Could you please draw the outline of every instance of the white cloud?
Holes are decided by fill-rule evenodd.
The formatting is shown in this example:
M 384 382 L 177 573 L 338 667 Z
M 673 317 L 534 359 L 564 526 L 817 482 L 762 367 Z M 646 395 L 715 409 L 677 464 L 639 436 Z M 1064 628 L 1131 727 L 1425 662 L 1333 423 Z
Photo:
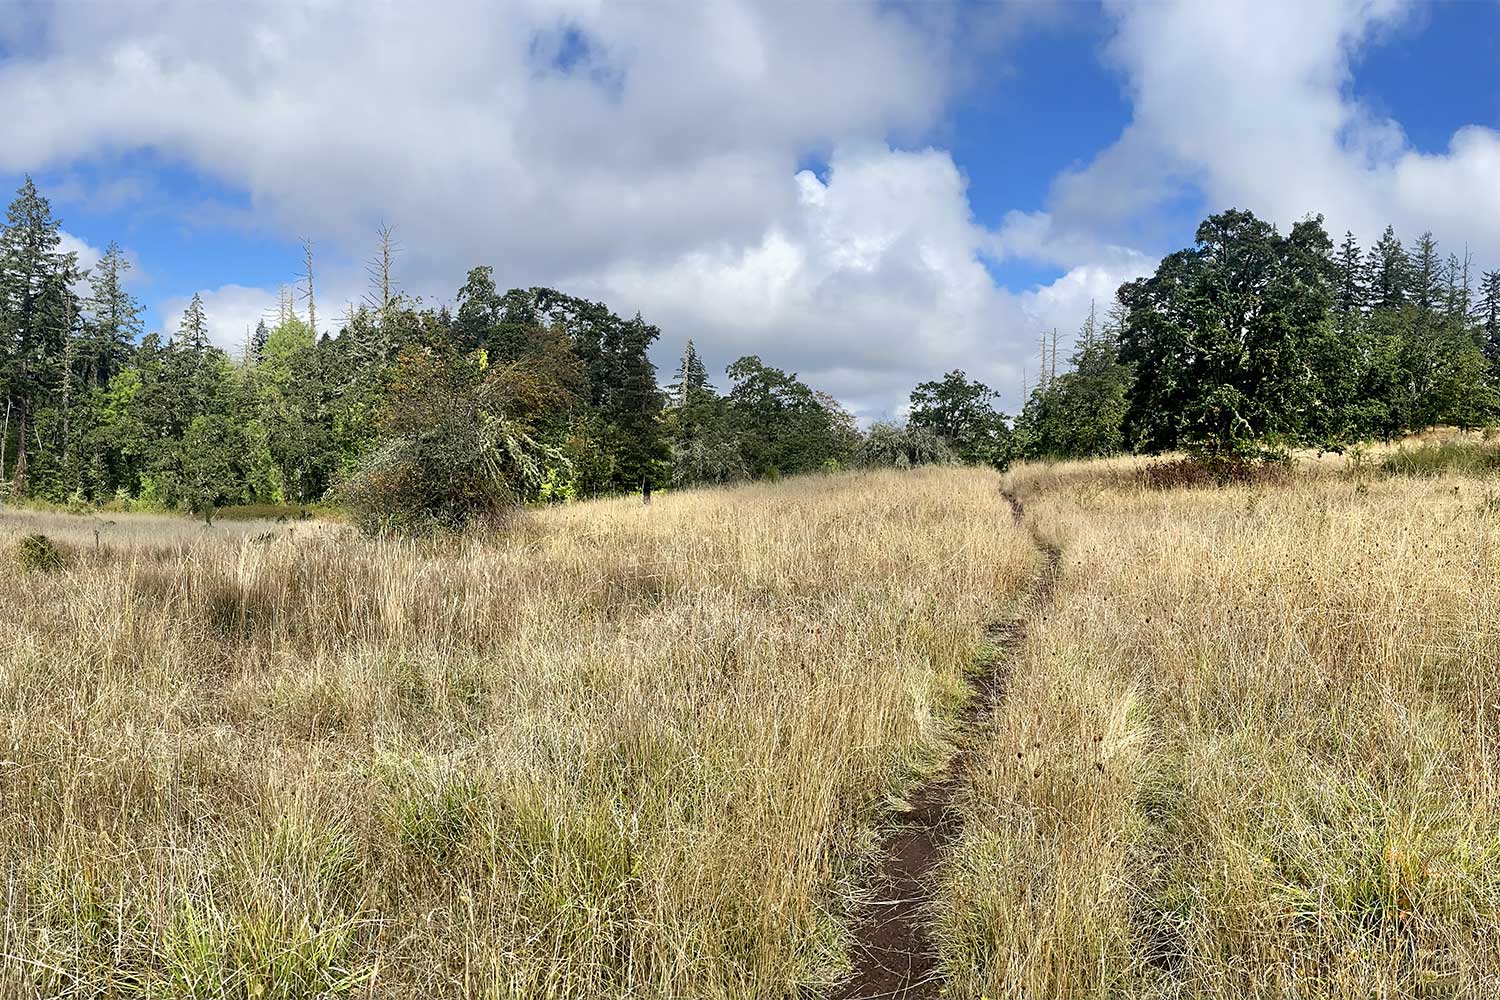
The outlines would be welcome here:
M 1141 257 L 1077 266 L 1050 285 L 1019 294 L 997 288 L 982 260 L 996 238 L 971 218 L 964 178 L 944 150 L 894 151 L 881 146 L 836 150 L 826 183 L 806 171 L 797 175 L 798 208 L 753 246 L 720 245 L 648 267 L 627 263 L 576 281 L 594 294 L 638 308 L 678 333 L 676 344 L 690 335 L 709 346 L 709 361 L 721 365 L 744 353 L 761 353 L 765 362 L 794 370 L 850 403 L 864 416 L 889 416 L 915 382 L 957 367 L 1003 390 L 1006 405 L 1016 408 L 1022 372 L 1040 330 L 1056 326 L 1070 334 L 1093 301 L 1108 302 L 1119 282 L 1140 273 L 1151 262 Z M 721 308 L 705 316 L 702 302 L 718 303 Z
M 228 284 L 215 289 L 200 291 L 211 342 L 237 358 L 256 324 L 262 318 L 273 324 L 278 305 L 278 291 Z M 169 299 L 162 304 L 162 334 L 168 338 L 175 337 L 183 314 L 189 305 L 190 297 Z
M 79 268 L 86 270 L 93 267 L 103 255 L 103 251 L 95 247 L 82 238 L 63 230 L 59 230 L 60 250 L 65 253 L 76 253 Z
M 1134 115 L 1120 139 L 1081 170 L 1063 175 L 1054 184 L 1047 227 L 1055 241 L 1140 231 L 1160 206 L 1185 193 L 1200 193 L 1212 211 L 1231 206 L 1249 208 L 1285 226 L 1310 213 L 1323 213 L 1335 237 L 1348 228 L 1368 244 L 1389 222 L 1408 240 L 1429 228 L 1452 249 L 1467 244 L 1500 263 L 1500 132 L 1473 124 L 1457 131 L 1443 154 L 1424 154 L 1412 148 L 1399 123 L 1378 115 L 1353 96 L 1351 60 L 1358 51 L 1386 33 L 1406 29 L 1413 6 L 1408 0 L 1347 0 L 1310 4 L 1294 0 L 1226 0 L 1209 4 L 1186 0 L 1131 5 L 1117 0 L 1108 6 L 1119 27 L 1107 55 L 1126 75 Z
M 1118 282 L 1142 272 L 1182 234 L 1162 231 L 1163 207 L 1200 195 L 1215 209 L 1237 203 L 1286 224 L 1313 210 L 1368 239 L 1389 220 L 1408 237 L 1429 226 L 1451 247 L 1467 242 L 1500 263 L 1500 133 L 1476 125 L 1457 132 L 1444 154 L 1413 151 L 1399 127 L 1350 98 L 1351 54 L 1406 22 L 1402 0 L 1109 3 L 1118 30 L 1106 53 L 1125 78 L 1133 116 L 1115 144 L 1056 179 L 1044 210 L 1018 205 L 993 232 L 972 219 L 964 177 L 943 149 L 910 149 L 941 126 L 955 89 L 973 68 L 970 36 L 1011 37 L 1017 18 L 982 7 L 983 32 L 954 8 L 745 0 L 641 5 L 578 0 L 456 1 L 439 16 L 419 6 L 276 3 L 209 5 L 183 0 L 111 5 L 65 0 L 36 10 L 27 43 L 0 63 L 0 94 L 10 111 L 0 170 L 63 168 L 97 156 L 149 148 L 165 161 L 181 160 L 246 194 L 249 206 L 194 206 L 195 213 L 318 241 L 320 316 L 331 320 L 359 291 L 358 261 L 368 254 L 377 220 L 393 221 L 407 250 L 397 269 L 407 291 L 448 302 L 467 267 L 488 262 L 505 284 L 551 283 L 644 315 L 664 328 L 663 356 L 692 336 L 718 366 L 745 352 L 799 372 L 871 414 L 893 413 L 913 382 L 958 366 L 1006 390 L 1009 408 L 1040 329 L 1075 330 L 1091 299 L 1106 303 Z M 232 348 L 275 299 L 274 291 L 225 285 L 204 292 L 215 341 Z M 992 279 L 986 260 L 1049 263 L 1063 276 L 1039 289 L 1005 290 Z M 828 159 L 826 175 L 798 171 L 807 159 Z M 162 309 L 170 332 L 185 302 Z
M 722 361 L 753 351 L 879 408 L 945 367 L 964 366 L 1009 384 L 1019 377 L 1015 351 L 1031 340 L 1026 299 L 998 293 L 978 257 L 992 251 L 991 236 L 972 223 L 962 179 L 946 152 L 892 153 L 884 143 L 937 124 L 965 62 L 966 35 L 1009 38 L 1031 8 L 984 9 L 976 26 L 954 10 L 725 0 L 709 4 L 457 3 L 443 16 L 408 6 L 265 4 L 208 6 L 181 0 L 103 8 L 88 0 L 54 5 L 47 47 L 0 63 L 0 93 L 18 113 L 0 155 L 0 168 L 29 169 L 142 146 L 186 161 L 250 195 L 254 218 L 268 230 L 319 240 L 330 304 L 357 295 L 355 277 L 376 219 L 394 221 L 407 252 L 399 265 L 406 286 L 431 301 L 447 301 L 468 266 L 490 262 L 508 284 L 552 283 L 603 297 L 623 312 L 638 308 L 667 331 L 664 353 L 691 335 Z M 228 284 L 203 294 L 217 343 L 234 347 L 275 295 Z M 808 155 L 835 156 L 827 185 L 797 166 Z M 174 329 L 184 301 L 162 308 L 164 326 Z

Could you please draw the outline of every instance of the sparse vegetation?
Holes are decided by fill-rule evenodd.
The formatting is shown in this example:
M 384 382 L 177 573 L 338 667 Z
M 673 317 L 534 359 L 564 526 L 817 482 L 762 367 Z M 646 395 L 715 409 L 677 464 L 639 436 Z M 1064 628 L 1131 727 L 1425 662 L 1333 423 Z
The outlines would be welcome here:
M 0 936 L 0 995 L 151 997 L 782 997 L 831 984 L 845 964 L 845 911 L 887 797 L 945 758 L 951 718 L 986 625 L 1022 591 L 1038 560 L 1024 533 L 1012 526 L 994 472 L 951 468 L 790 478 L 779 485 L 669 494 L 650 506 L 622 499 L 526 511 L 502 538 L 372 539 L 339 527 L 121 516 L 91 552 L 96 519 L 21 512 L 0 517 L 0 541 L 38 530 L 91 545 L 61 572 L 0 579 L 0 635 L 25 638 L 0 645 L 0 860 L 7 896 Z
M 946 864 L 939 919 L 954 996 L 1272 997 L 1487 996 L 1500 974 L 1500 806 L 1493 777 L 1500 718 L 1494 697 L 1500 630 L 1500 526 L 1486 511 L 1486 483 L 1453 473 L 1376 479 L 1360 492 L 1316 462 L 1278 483 L 1240 483 L 1217 489 L 1149 489 L 1093 465 L 1017 469 L 1011 476 L 1037 523 L 1065 552 L 1056 607 L 1030 630 L 1005 703 L 985 734 L 988 756 L 971 774 L 963 837 Z

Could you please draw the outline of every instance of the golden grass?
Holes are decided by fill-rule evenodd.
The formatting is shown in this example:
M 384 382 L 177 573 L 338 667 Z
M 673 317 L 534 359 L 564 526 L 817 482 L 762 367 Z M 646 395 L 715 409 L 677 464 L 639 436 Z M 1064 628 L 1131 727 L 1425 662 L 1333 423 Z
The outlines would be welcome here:
M 803 479 L 775 486 L 664 495 L 649 510 L 625 500 L 528 513 L 506 537 L 435 545 L 366 541 L 346 532 L 114 518 L 98 541 L 88 519 L 8 513 L 0 523 L 0 561 L 20 536 L 42 530 L 71 549 L 62 569 L 26 572 L 6 560 L 0 586 L 0 858 L 4 872 L 0 996 L 186 997 L 786 997 L 830 982 L 844 965 L 843 909 L 884 799 L 945 753 L 946 721 L 987 624 L 1023 588 L 1039 557 L 1011 521 L 991 472 L 927 470 Z
M 1020 468 L 1010 478 L 1042 532 L 1063 546 L 1057 605 L 1030 628 L 1005 704 L 989 726 L 985 759 L 969 777 L 964 833 L 944 865 L 939 924 L 954 997 L 1484 997 L 1500 995 L 1500 806 L 1496 750 L 1500 734 L 1500 505 L 1493 502 L 1499 483 L 1445 476 L 1417 480 L 1366 475 L 1339 458 L 1309 462 L 1284 486 L 1149 491 L 1130 484 L 1137 462 Z

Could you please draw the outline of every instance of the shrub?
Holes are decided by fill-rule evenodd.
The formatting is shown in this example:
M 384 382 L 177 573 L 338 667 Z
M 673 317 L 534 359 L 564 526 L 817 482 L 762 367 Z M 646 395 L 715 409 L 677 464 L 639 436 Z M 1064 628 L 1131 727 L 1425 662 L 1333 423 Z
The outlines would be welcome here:
M 1136 483 L 1148 489 L 1167 490 L 1180 488 L 1221 487 L 1236 485 L 1285 484 L 1290 478 L 1292 470 L 1287 461 L 1251 461 L 1225 457 L 1211 458 L 1185 458 L 1153 462 L 1135 471 Z
M 67 554 L 63 548 L 46 535 L 38 533 L 25 536 L 16 543 L 15 552 L 17 560 L 23 568 L 45 572 L 59 569 L 67 562 Z
M 870 428 L 856 453 L 856 460 L 859 465 L 869 468 L 876 467 L 908 468 L 928 464 L 947 464 L 955 461 L 955 455 L 943 439 L 933 432 L 924 428 L 883 423 L 876 423 Z
M 421 350 L 404 355 L 390 387 L 382 417 L 385 442 L 345 482 L 339 492 L 357 526 L 371 534 L 426 534 L 461 530 L 474 522 L 500 522 L 518 504 L 536 498 L 543 484 L 547 465 L 566 466 L 568 461 L 556 450 L 534 440 L 525 418 L 545 408 L 562 390 L 535 373 L 513 365 L 491 368 L 483 351 L 467 357 Z

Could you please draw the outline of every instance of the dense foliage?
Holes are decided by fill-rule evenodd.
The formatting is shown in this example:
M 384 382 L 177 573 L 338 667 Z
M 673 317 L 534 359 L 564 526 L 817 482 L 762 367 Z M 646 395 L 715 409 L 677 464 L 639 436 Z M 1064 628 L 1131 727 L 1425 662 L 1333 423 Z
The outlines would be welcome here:
M 1237 462 L 1302 446 L 1331 448 L 1444 423 L 1473 426 L 1495 418 L 1500 357 L 1500 271 L 1473 278 L 1468 260 L 1442 259 L 1430 234 L 1408 251 L 1390 228 L 1366 255 L 1349 235 L 1336 250 L 1318 218 L 1301 221 L 1285 236 L 1247 211 L 1228 211 L 1203 222 L 1193 247 L 1166 256 L 1154 274 L 1123 286 L 1109 320 L 1084 324 L 1065 370 L 1058 373 L 1056 339 L 1014 425 L 998 407 L 997 392 L 957 370 L 915 386 L 906 425 L 877 424 L 862 432 L 849 411 L 793 374 L 748 355 L 727 366 L 727 392 L 718 390 L 691 340 L 673 380 L 663 390 L 649 355 L 661 332 L 643 320 L 549 288 L 499 290 L 490 267 L 470 270 L 449 313 L 402 295 L 390 272 L 389 231 L 368 299 L 330 330 L 318 330 L 309 277 L 302 316 L 290 296 L 248 336 L 237 359 L 212 343 L 203 302 L 195 295 L 172 336 L 144 330 L 141 307 L 127 289 L 130 261 L 114 243 L 87 273 L 63 247 L 59 222 L 28 177 L 0 229 L 0 494 L 79 504 L 125 503 L 202 512 L 230 504 L 307 504 L 339 497 L 367 526 L 406 529 L 459 525 L 517 503 L 736 481 L 837 468 L 956 461 L 1004 467 L 1013 457 L 1050 458 L 1178 449 Z
M 1169 255 L 1152 276 L 1122 286 L 1121 360 L 1134 369 L 1125 426 L 1130 444 L 1151 452 L 1177 448 L 1217 457 L 1245 458 L 1277 453 L 1295 445 L 1335 449 L 1368 437 L 1389 438 L 1440 423 L 1474 426 L 1495 416 L 1496 400 L 1493 330 L 1486 328 L 1487 317 L 1500 309 L 1485 290 L 1500 293 L 1493 273 L 1484 276 L 1479 304 L 1472 303 L 1469 263 L 1452 258 L 1442 263 L 1430 234 L 1424 234 L 1413 252 L 1406 252 L 1390 228 L 1366 257 L 1349 234 L 1336 254 L 1319 217 L 1300 222 L 1285 236 L 1247 211 L 1229 211 L 1209 218 L 1199 227 L 1195 247 Z

